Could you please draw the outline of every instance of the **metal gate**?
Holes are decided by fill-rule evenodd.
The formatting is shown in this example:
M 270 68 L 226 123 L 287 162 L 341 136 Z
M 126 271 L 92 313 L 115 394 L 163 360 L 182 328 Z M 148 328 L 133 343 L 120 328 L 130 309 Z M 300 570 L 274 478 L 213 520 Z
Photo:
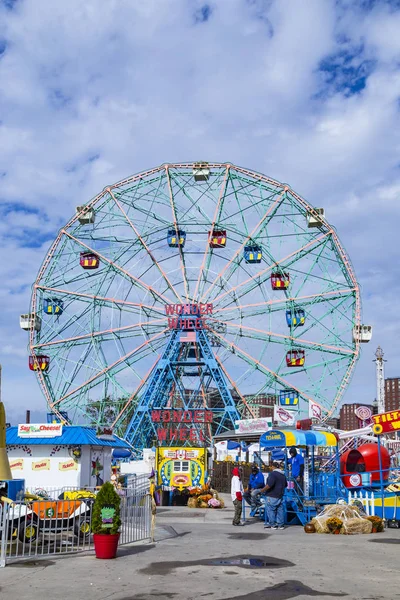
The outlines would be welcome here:
M 0 567 L 4 567 L 9 562 L 18 559 L 47 557 L 51 555 L 72 554 L 93 550 L 92 517 L 93 498 L 80 498 L 66 501 L 61 500 L 41 499 L 30 503 L 16 502 L 6 502 L 0 506 Z M 121 526 L 120 545 L 141 541 L 152 542 L 152 505 L 150 495 L 145 491 L 139 495 L 131 489 L 126 488 L 121 491 Z

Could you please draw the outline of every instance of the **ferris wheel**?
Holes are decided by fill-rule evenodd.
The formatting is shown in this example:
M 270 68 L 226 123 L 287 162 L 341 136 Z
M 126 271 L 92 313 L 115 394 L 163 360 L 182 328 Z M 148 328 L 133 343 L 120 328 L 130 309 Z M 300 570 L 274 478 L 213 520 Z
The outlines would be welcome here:
M 281 405 L 308 417 L 309 402 L 321 408 L 323 419 L 331 415 L 346 389 L 359 355 L 360 342 L 370 340 L 371 328 L 361 325 L 360 293 L 352 265 L 332 226 L 326 221 L 323 209 L 315 209 L 285 184 L 233 164 L 187 163 L 162 165 L 109 186 L 84 206 L 79 206 L 74 217 L 61 230 L 45 258 L 34 283 L 30 313 L 21 317 L 21 326 L 30 332 L 29 367 L 35 372 L 52 412 L 67 412 L 71 422 L 106 422 L 132 433 L 132 427 L 141 428 L 144 422 L 134 421 L 139 409 L 167 406 L 173 394 L 193 389 L 193 379 L 202 376 L 203 406 L 209 406 L 211 396 L 228 394 L 223 402 L 224 417 L 220 419 L 220 429 L 232 429 L 234 420 L 244 414 L 252 416 L 258 398 L 273 397 Z M 189 363 L 197 352 L 213 361 L 207 386 L 199 362 Z M 175 365 L 169 388 L 159 387 L 167 375 L 155 374 L 163 360 Z

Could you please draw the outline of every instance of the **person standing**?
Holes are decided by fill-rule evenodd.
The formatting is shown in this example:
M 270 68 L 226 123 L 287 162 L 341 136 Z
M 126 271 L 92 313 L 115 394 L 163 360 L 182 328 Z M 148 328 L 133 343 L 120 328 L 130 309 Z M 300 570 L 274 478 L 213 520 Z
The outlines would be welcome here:
M 289 451 L 290 457 L 287 462 L 291 465 L 292 476 L 297 483 L 297 491 L 303 494 L 304 476 L 304 459 L 302 455 L 298 453 L 296 447 L 291 447 Z
M 287 480 L 285 474 L 280 468 L 280 463 L 273 461 L 272 466 L 273 470 L 268 475 L 267 483 L 261 492 L 266 494 L 266 506 L 269 523 L 264 526 L 267 528 L 284 529 L 284 518 L 283 501 L 285 490 L 287 486 Z
M 232 524 L 235 526 L 239 526 L 243 525 L 241 522 L 242 507 L 243 491 L 243 487 L 242 483 L 240 479 L 239 469 L 235 466 L 232 471 L 231 488 L 231 495 L 234 507 L 234 515 Z
M 251 511 L 255 511 L 257 507 L 261 504 L 258 500 L 260 494 L 260 490 L 264 487 L 265 483 L 263 474 L 259 470 L 258 465 L 253 465 L 252 467 L 248 485 L 247 489 L 244 493 L 243 496 L 245 500 L 251 507 Z

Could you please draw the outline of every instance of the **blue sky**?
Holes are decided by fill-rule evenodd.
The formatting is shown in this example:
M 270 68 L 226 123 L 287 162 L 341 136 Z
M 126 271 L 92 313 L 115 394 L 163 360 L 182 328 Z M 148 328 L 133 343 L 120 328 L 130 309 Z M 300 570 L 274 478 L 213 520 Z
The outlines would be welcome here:
M 344 401 L 372 401 L 375 396 L 374 352 L 378 343 L 385 349 L 387 376 L 400 375 L 398 360 L 400 349 L 397 307 L 400 288 L 398 240 L 400 177 L 400 2 L 393 0 L 315 0 L 284 2 L 277 0 L 217 0 L 205 3 L 197 0 L 109 0 L 100 4 L 94 0 L 61 2 L 49 0 L 0 0 L 0 269 L 1 333 L 0 360 L 3 366 L 3 394 L 11 421 L 20 421 L 26 408 L 44 413 L 44 402 L 34 377 L 27 369 L 27 334 L 18 328 L 19 314 L 28 311 L 31 287 L 50 242 L 76 209 L 109 184 L 137 172 L 163 163 L 194 160 L 229 161 L 264 173 L 288 184 L 315 206 L 323 206 L 351 258 L 362 289 L 364 322 L 374 325 L 374 338 L 364 351 Z

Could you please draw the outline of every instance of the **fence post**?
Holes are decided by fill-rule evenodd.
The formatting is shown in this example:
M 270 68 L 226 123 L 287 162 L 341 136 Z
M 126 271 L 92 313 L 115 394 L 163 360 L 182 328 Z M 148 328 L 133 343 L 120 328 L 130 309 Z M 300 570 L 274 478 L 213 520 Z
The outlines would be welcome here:
M 0 504 L 0 531 L 1 535 L 0 554 L 0 568 L 5 567 L 6 565 L 6 552 L 8 537 L 7 517 L 7 513 L 8 507 L 4 504 L 2 507 Z

